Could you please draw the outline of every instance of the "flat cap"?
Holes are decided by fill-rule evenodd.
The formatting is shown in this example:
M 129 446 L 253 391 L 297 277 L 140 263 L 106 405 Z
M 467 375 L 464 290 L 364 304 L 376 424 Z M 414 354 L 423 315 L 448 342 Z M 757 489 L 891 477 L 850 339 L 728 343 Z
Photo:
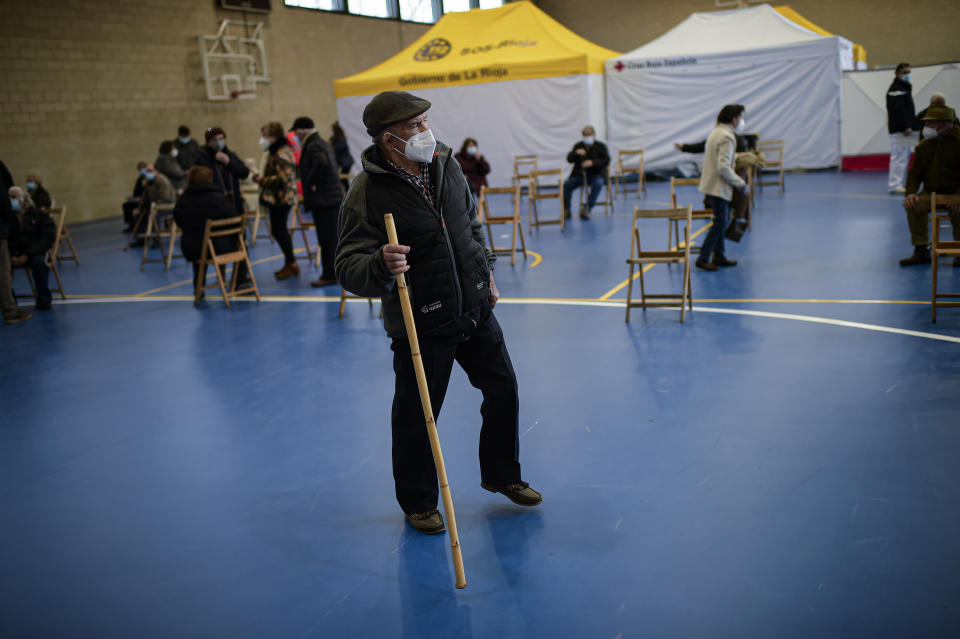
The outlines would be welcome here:
M 311 129 L 315 128 L 314 121 L 310 118 L 305 116 L 301 116 L 296 118 L 290 130 L 303 129 Z
M 930 120 L 935 121 L 953 121 L 955 118 L 955 112 L 951 107 L 945 106 L 930 106 L 922 119 L 926 121 Z
M 374 137 L 391 125 L 417 116 L 428 110 L 431 106 L 431 102 L 402 91 L 384 91 L 375 96 L 365 108 L 363 115 L 363 122 L 369 135 Z

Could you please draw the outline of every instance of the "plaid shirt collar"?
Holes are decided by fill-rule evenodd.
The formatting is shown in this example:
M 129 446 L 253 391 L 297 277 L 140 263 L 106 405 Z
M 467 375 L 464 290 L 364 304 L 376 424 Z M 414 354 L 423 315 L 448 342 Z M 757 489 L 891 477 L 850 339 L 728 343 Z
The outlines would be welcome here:
M 430 183 L 429 163 L 420 163 L 420 175 L 417 175 L 407 170 L 392 163 L 385 155 L 381 154 L 385 162 L 388 169 L 396 174 L 406 181 L 425 197 L 432 205 L 436 206 L 436 198 Z

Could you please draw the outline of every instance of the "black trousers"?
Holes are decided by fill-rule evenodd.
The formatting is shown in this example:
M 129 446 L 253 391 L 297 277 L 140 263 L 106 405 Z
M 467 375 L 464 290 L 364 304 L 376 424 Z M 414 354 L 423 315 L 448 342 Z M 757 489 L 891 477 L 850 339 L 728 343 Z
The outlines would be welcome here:
M 492 313 L 488 320 L 475 328 L 469 339 L 457 342 L 420 338 L 420 347 L 435 418 L 438 422 L 454 361 L 467 373 L 470 383 L 482 392 L 479 456 L 482 481 L 495 485 L 505 485 L 520 481 L 518 421 L 519 402 L 517 380 L 503 338 L 500 327 Z M 439 491 L 436 470 L 431 450 L 409 345 L 407 339 L 394 339 L 392 345 L 396 383 L 392 411 L 393 468 L 397 500 L 405 513 L 423 512 L 437 508 Z
M 293 250 L 293 246 L 287 225 L 290 211 L 290 204 L 281 204 L 279 205 L 269 205 L 268 208 L 270 218 L 271 232 L 281 249 L 285 258 L 285 263 L 289 264 L 295 262 L 296 260 Z
M 335 279 L 335 272 L 334 263 L 338 238 L 338 221 L 339 205 L 328 207 L 319 207 L 311 211 L 315 225 L 318 243 L 321 253 L 321 272 L 320 279 Z

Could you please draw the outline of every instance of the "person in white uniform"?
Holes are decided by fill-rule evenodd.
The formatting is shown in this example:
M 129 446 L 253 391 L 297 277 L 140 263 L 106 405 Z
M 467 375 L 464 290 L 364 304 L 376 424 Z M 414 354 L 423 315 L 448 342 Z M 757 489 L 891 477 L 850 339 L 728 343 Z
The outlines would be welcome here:
M 886 96 L 886 101 L 891 149 L 888 182 L 888 188 L 891 193 L 905 194 L 905 181 L 912 148 L 916 141 L 912 135 L 914 131 L 916 116 L 912 95 L 912 86 L 910 82 L 910 63 L 900 63 L 896 68 L 896 77 L 888 89 Z

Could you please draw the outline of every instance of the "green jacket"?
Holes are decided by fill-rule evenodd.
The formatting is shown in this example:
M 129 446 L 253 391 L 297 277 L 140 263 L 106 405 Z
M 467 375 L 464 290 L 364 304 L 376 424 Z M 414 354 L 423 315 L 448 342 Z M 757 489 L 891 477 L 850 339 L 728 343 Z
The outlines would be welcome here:
M 430 182 L 436 199 L 436 206 L 402 177 L 384 167 L 388 165 L 374 145 L 362 153 L 363 170 L 352 183 L 340 209 L 338 245 L 335 263 L 337 278 L 346 290 L 363 297 L 381 297 L 384 307 L 384 325 L 389 337 L 404 338 L 406 334 L 394 275 L 390 273 L 382 259 L 382 246 L 388 243 L 384 219 L 385 212 L 393 213 L 400 244 L 409 245 L 407 281 L 419 335 L 462 340 L 465 328 L 475 325 L 489 315 L 490 272 L 496 258 L 486 246 L 474 199 L 457 161 L 453 158 L 449 147 L 438 143 L 433 161 L 429 164 Z
M 913 162 L 908 173 L 905 190 L 907 194 L 917 194 L 922 183 L 924 193 L 957 194 L 960 190 L 960 127 L 955 126 L 945 136 L 922 140 L 916 148 Z

